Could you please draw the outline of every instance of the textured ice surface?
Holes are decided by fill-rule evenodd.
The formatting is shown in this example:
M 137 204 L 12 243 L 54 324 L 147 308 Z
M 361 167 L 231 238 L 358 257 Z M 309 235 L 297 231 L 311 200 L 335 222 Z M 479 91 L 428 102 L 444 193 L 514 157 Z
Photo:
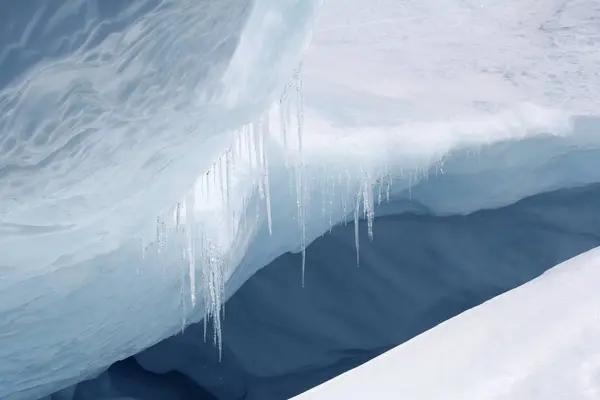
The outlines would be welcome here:
M 69 385 L 180 330 L 187 323 L 200 320 L 207 311 L 218 315 L 220 302 L 236 291 L 256 271 L 286 251 L 302 251 L 306 245 L 344 219 L 372 218 L 373 203 L 391 197 L 405 200 L 381 212 L 391 214 L 409 210 L 433 214 L 463 214 L 506 205 L 541 192 L 600 182 L 598 119 L 571 117 L 575 114 L 597 114 L 599 93 L 598 10 L 597 1 L 471 2 L 330 1 L 323 10 L 313 48 L 303 64 L 303 79 L 295 78 L 281 103 L 266 107 L 279 97 L 307 43 L 316 0 L 201 1 L 67 2 L 54 6 L 40 1 L 4 2 L 0 38 L 0 268 L 0 398 L 30 398 Z
M 382 399 L 408 398 L 418 400 L 443 398 L 448 399 L 596 399 L 600 394 L 600 388 L 598 380 L 600 347 L 598 343 L 599 326 L 597 285 L 600 263 L 600 248 L 595 248 L 552 269 L 537 279 L 450 320 L 356 369 L 302 395 L 297 399 L 361 399 L 366 394 Z
M 0 241 L 4 277 L 12 281 L 74 263 L 116 248 L 126 239 L 143 234 L 161 211 L 172 205 L 232 142 L 229 131 L 253 120 L 276 98 L 306 46 L 316 0 L 200 1 L 141 0 L 124 2 L 85 0 L 71 0 L 54 4 L 31 0 L 16 3 L 6 0 L 2 4 L 0 115 L 0 219 L 3 235 Z
M 163 269 L 180 276 L 180 270 L 166 265 L 180 263 L 181 255 L 153 261 L 158 275 L 145 281 L 150 284 L 130 298 L 124 286 L 141 281 L 137 273 L 142 256 L 140 238 L 152 237 L 156 229 L 156 217 L 183 197 L 199 175 L 203 174 L 232 143 L 232 130 L 256 118 L 279 95 L 307 45 L 317 1 L 308 0 L 204 1 L 69 1 L 53 3 L 31 0 L 19 2 L 1 1 L 0 33 L 0 290 L 7 295 L 0 307 L 3 318 L 0 399 L 13 394 L 26 399 L 61 386 L 64 379 L 76 379 L 159 339 L 181 321 L 181 306 L 170 304 L 169 295 L 181 290 L 161 279 Z M 162 320 L 159 311 L 150 326 L 125 315 L 116 318 L 133 322 L 129 328 L 112 325 L 111 307 L 101 298 L 105 295 L 133 313 L 137 300 L 154 299 L 168 308 L 173 321 Z M 57 317 L 75 312 L 61 300 L 79 308 L 82 319 L 73 325 L 56 323 Z M 109 353 L 93 338 L 97 335 L 126 353 Z M 124 278 L 93 290 L 98 275 L 117 277 Z M 39 316 L 55 321 L 51 327 L 36 324 Z M 86 302 L 75 304 L 77 293 L 83 294 Z M 120 329 L 128 329 L 120 339 L 112 336 Z M 145 340 L 134 326 L 149 332 Z M 101 311 L 92 309 L 101 303 L 108 306 Z M 49 360 L 62 358 L 48 370 Z M 139 313 L 151 309 L 142 304 Z M 31 322 L 35 328 L 23 330 Z

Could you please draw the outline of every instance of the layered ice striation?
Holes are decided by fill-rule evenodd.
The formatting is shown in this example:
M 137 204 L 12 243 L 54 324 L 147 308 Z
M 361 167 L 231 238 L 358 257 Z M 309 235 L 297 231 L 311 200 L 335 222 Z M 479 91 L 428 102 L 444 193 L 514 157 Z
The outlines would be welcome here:
M 3 235 L 0 245 L 3 269 L 11 280 L 34 276 L 116 249 L 126 238 L 149 232 L 148 217 L 169 207 L 189 188 L 200 173 L 207 170 L 231 143 L 230 131 L 255 119 L 278 96 L 283 82 L 287 80 L 307 44 L 316 1 L 175 1 L 141 0 L 125 2 L 74 0 L 52 5 L 33 0 L 3 5 L 0 108 L 2 194 L 0 207 Z M 40 248 L 37 252 L 17 250 L 27 248 Z
M 339 224 L 352 224 L 352 265 L 364 264 L 364 248 L 380 234 L 373 222 L 376 217 L 409 213 L 434 216 L 467 215 L 485 209 L 498 209 L 540 193 L 600 183 L 600 137 L 596 118 L 599 58 L 591 49 L 599 42 L 598 7 L 592 0 L 540 1 L 525 5 L 512 1 L 499 5 L 484 1 L 399 3 L 394 1 L 331 3 L 324 8 L 312 49 L 300 64 L 319 1 L 313 0 L 198 1 L 69 1 L 55 6 L 31 0 L 3 8 L 0 104 L 0 291 L 0 398 L 23 399 L 39 397 L 101 373 L 108 366 L 185 329 L 189 324 L 205 320 L 198 342 L 212 341 L 217 359 L 223 355 L 222 321 L 227 319 L 225 303 L 258 270 L 287 252 L 300 253 L 299 288 L 310 267 L 307 245 Z
M 104 328 L 90 328 L 97 323 L 114 333 L 114 327 L 89 308 L 89 302 L 104 301 L 86 287 L 102 269 L 120 264 L 123 271 L 141 271 L 142 247 L 156 235 L 156 219 L 185 195 L 199 175 L 203 175 L 232 144 L 235 130 L 255 120 L 279 95 L 307 47 L 318 0 L 203 1 L 117 1 L 72 0 L 53 4 L 32 0 L 17 3 L 3 1 L 0 28 L 0 245 L 1 291 L 7 295 L 2 303 L 3 333 L 0 396 L 34 397 L 65 385 L 63 381 L 87 375 L 140 346 L 117 339 L 120 355 L 96 348 L 108 358 L 92 356 L 73 342 L 88 343 L 97 333 L 111 343 Z M 30 338 L 18 325 L 40 315 L 51 316 L 42 310 L 48 306 L 61 313 L 67 309 L 54 303 L 74 290 L 88 292 L 91 298 L 80 304 L 93 319 L 79 321 L 80 333 L 63 326 L 66 337 L 54 329 L 34 329 Z M 211 251 L 189 243 L 202 236 L 191 211 L 201 204 L 190 193 L 180 208 L 186 219 L 186 262 L 193 289 L 197 254 L 209 260 L 220 260 L 218 242 Z M 165 259 L 156 254 L 149 262 L 178 273 L 182 254 L 178 251 Z M 159 311 L 155 316 L 158 327 L 143 347 L 159 339 L 175 324 L 161 320 Z M 58 349 L 68 349 L 65 363 L 48 370 L 46 366 Z M 219 275 L 199 274 L 212 280 L 210 299 L 218 302 Z M 134 295 L 139 299 L 157 297 L 149 287 Z M 179 326 L 182 312 L 179 304 L 172 313 Z M 21 345 L 11 346 L 13 335 L 19 335 Z M 43 285 L 22 292 L 21 285 Z M 57 345 L 39 342 L 41 335 Z M 112 302 L 118 298 L 107 287 Z M 62 284 L 53 280 L 60 275 Z

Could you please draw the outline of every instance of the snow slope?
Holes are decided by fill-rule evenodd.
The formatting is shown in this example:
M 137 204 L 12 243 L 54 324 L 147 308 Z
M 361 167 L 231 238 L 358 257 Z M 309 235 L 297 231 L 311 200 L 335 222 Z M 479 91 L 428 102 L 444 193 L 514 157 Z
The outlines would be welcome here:
M 435 215 L 461 214 L 508 205 L 538 193 L 600 182 L 598 120 L 598 54 L 598 3 L 590 0 L 518 2 L 440 2 L 332 1 L 324 7 L 312 50 L 279 101 L 269 108 L 300 61 L 318 1 L 306 0 L 237 2 L 137 1 L 116 10 L 99 1 L 71 1 L 55 8 L 30 0 L 3 15 L 0 104 L 0 293 L 0 398 L 23 399 L 44 395 L 102 371 L 114 361 L 136 353 L 211 313 L 217 323 L 220 306 L 258 270 L 286 251 L 302 252 L 310 242 L 340 222 L 364 217 L 371 232 L 374 204 L 389 197 L 400 200 L 379 212 L 383 215 L 410 211 Z
M 382 399 L 410 398 L 415 400 L 426 399 L 596 399 L 600 395 L 599 364 L 600 347 L 598 341 L 599 326 L 597 285 L 600 263 L 600 247 L 565 262 L 519 288 L 491 300 L 450 320 L 356 369 L 302 395 L 296 399 L 360 399 L 367 395 Z

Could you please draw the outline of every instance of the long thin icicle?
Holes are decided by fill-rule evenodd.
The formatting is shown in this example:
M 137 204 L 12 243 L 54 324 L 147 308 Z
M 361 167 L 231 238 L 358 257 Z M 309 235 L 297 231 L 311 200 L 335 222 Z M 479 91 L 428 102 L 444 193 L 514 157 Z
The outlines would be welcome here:
M 262 164 L 263 172 L 262 176 L 265 195 L 267 218 L 269 234 L 272 235 L 272 225 L 271 202 L 269 182 L 269 172 L 268 165 L 267 152 L 265 146 L 265 141 L 270 132 L 269 120 L 268 116 L 263 120 L 262 129 L 260 133 L 260 143 L 262 158 Z
M 356 256 L 357 268 L 360 264 L 359 241 L 359 221 L 360 199 L 360 192 L 356 193 L 356 198 L 354 210 L 354 228 L 355 240 Z
M 296 169 L 296 186 L 297 202 L 298 222 L 300 226 L 302 262 L 302 287 L 305 283 L 306 249 L 306 222 L 307 191 L 304 173 L 303 136 L 304 122 L 303 97 L 303 89 L 302 66 L 300 66 L 294 77 L 296 93 L 296 109 L 297 113 L 296 117 L 299 160 Z
M 187 251 L 190 291 L 190 295 L 193 309 L 196 304 L 196 273 L 195 262 L 196 258 L 195 253 L 195 237 L 194 233 L 196 228 L 194 215 L 195 203 L 195 195 L 194 191 L 191 191 L 186 198 L 186 211 L 187 227 L 186 231 L 187 235 Z

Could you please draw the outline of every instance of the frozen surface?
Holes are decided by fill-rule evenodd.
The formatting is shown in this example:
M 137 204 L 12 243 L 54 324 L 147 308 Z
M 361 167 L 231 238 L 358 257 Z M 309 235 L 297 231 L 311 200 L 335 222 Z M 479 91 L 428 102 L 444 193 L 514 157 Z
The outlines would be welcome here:
M 360 399 L 367 395 L 382 399 L 518 399 L 596 399 L 600 395 L 599 362 L 600 350 L 597 283 L 600 272 L 600 248 L 596 248 L 559 265 L 533 281 L 458 316 L 371 361 L 364 365 L 302 395 L 297 399 Z
M 372 226 L 375 204 L 391 197 L 395 202 L 378 210 L 381 216 L 409 211 L 433 215 L 463 214 L 506 206 L 539 193 L 600 183 L 599 86 L 599 2 L 588 0 L 519 2 L 465 1 L 330 1 L 322 10 L 312 49 L 298 74 L 289 81 L 307 45 L 318 0 L 194 1 L 66 1 L 59 6 L 33 0 L 15 2 L 0 0 L 0 225 L 0 398 L 23 399 L 44 395 L 98 373 L 117 360 L 132 355 L 209 314 L 218 323 L 222 303 L 263 266 L 290 250 L 305 254 L 306 245 L 343 220 L 366 219 L 367 238 L 378 233 Z M 360 229 L 356 229 L 353 258 L 360 263 Z
M 213 342 L 203 343 L 203 323 L 190 325 L 183 333 L 164 340 L 123 363 L 115 364 L 99 377 L 77 386 L 74 400 L 95 400 L 128 395 L 138 400 L 174 399 L 193 388 L 201 388 L 221 400 L 238 399 L 256 399 L 285 400 L 368 360 L 455 315 L 532 279 L 562 261 L 600 245 L 600 184 L 583 187 L 536 195 L 506 207 L 478 212 L 469 215 L 440 217 L 410 213 L 377 217 L 374 225 L 376 240 L 368 241 L 368 221 L 360 221 L 361 267 L 356 267 L 353 224 L 337 226 L 328 234 L 314 241 L 306 250 L 307 264 L 304 288 L 300 284 L 302 259 L 300 254 L 284 254 L 252 276 L 227 302 L 223 331 L 223 358 L 220 362 Z M 393 199 L 383 207 L 399 207 L 404 201 Z M 144 387 L 163 387 L 161 392 L 143 391 Z M 384 209 L 376 208 L 376 214 L 383 214 Z
M 312 49 L 306 60 L 307 73 L 311 76 L 310 87 L 321 94 L 325 91 L 335 96 L 336 101 L 321 95 L 318 100 L 320 109 L 335 111 L 340 124 L 359 121 L 366 125 L 386 125 L 411 120 L 445 120 L 477 112 L 492 113 L 520 102 L 531 102 L 541 106 L 564 109 L 579 114 L 598 114 L 600 83 L 600 56 L 597 51 L 600 46 L 600 4 L 595 0 L 540 0 L 525 2 L 514 0 L 498 2 L 493 0 L 419 1 L 372 0 L 329 0 L 323 8 Z M 353 104 L 357 113 L 350 113 Z
M 232 143 L 230 131 L 256 118 L 280 93 L 282 85 L 290 76 L 307 44 L 317 0 L 243 0 L 205 1 L 139 0 L 132 1 L 72 0 L 51 4 L 37 0 L 14 1 L 2 0 L 0 63 L 0 223 L 3 278 L 11 282 L 39 275 L 115 249 L 128 238 L 147 234 L 158 213 L 175 203 Z

